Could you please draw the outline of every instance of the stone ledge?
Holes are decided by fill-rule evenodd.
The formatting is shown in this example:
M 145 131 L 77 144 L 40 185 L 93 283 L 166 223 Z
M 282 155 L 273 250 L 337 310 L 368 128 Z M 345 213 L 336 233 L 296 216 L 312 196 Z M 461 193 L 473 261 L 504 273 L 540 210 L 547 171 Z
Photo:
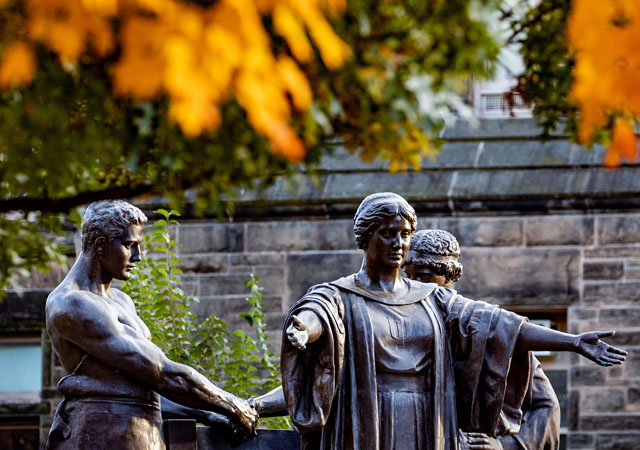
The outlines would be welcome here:
M 464 120 L 457 120 L 453 123 L 447 126 L 442 132 L 441 137 L 448 140 L 469 139 L 510 138 L 527 138 L 538 139 L 542 132 L 542 128 L 538 127 L 534 119 L 482 119 L 478 121 L 478 126 L 476 127 Z M 551 133 L 552 136 L 561 136 L 564 134 L 559 126 L 558 128 Z
M 198 449 L 201 450 L 291 450 L 300 450 L 300 437 L 295 431 L 289 430 L 271 430 L 259 429 L 256 436 L 237 445 L 231 439 L 226 439 L 219 434 L 212 433 L 209 427 L 197 427 L 197 435 Z
M 300 436 L 293 430 L 275 430 L 257 429 L 256 435 L 244 440 L 240 437 L 231 433 L 225 428 L 202 426 L 196 426 L 195 420 L 164 420 L 164 432 L 168 450 L 261 450 L 298 450 L 300 446 Z

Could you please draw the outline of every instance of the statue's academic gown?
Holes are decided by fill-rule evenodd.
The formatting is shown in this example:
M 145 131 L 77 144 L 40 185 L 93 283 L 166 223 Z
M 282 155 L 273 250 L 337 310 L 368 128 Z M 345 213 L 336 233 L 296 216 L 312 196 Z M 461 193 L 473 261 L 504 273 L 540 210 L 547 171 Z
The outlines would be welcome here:
M 312 310 L 322 322 L 324 332 L 320 339 L 301 351 L 292 346 L 283 332 L 282 363 L 283 386 L 287 408 L 295 427 L 302 435 L 302 449 L 343 450 L 387 450 L 379 440 L 379 427 L 389 419 L 378 415 L 376 376 L 376 357 L 374 353 L 374 334 L 366 303 L 371 301 L 395 305 L 418 303 L 426 312 L 433 329 L 433 360 L 430 377 L 431 407 L 426 432 L 434 450 L 458 450 L 458 430 L 483 432 L 493 436 L 517 432 L 522 418 L 521 408 L 527 389 L 530 373 L 529 353 L 517 351 L 516 343 L 521 325 L 527 319 L 487 303 L 467 299 L 448 289 L 404 279 L 409 288 L 406 297 L 389 299 L 363 289 L 357 284 L 355 274 L 332 282 L 315 286 L 291 308 L 288 319 L 302 310 Z M 398 427 L 415 427 L 416 424 L 401 423 Z

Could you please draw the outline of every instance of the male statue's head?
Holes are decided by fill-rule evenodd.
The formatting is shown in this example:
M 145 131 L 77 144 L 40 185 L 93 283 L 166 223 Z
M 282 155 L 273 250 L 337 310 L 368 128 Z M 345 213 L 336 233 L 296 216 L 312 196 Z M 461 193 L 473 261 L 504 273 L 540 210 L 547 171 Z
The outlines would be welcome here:
M 147 222 L 147 218 L 141 210 L 125 201 L 115 200 L 111 201 L 100 201 L 90 204 L 83 217 L 82 230 L 82 252 L 89 255 L 99 263 L 102 278 L 106 281 L 114 279 L 126 280 L 130 278 L 130 272 L 136 262 L 140 261 L 140 244 L 142 236 L 142 226 Z
M 416 231 L 411 241 L 410 250 L 403 269 L 409 278 L 423 282 L 432 282 L 444 287 L 451 287 L 461 277 L 463 266 L 458 261 L 460 254 L 460 245 L 454 236 L 446 231 L 434 229 Z

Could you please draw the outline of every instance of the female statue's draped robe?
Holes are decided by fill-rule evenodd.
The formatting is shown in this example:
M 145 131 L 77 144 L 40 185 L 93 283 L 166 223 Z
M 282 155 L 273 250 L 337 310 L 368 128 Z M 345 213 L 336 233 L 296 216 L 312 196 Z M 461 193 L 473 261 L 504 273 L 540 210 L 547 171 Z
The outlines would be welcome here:
M 388 427 L 391 422 L 398 433 L 414 435 L 416 427 L 423 427 L 411 445 L 417 450 L 458 450 L 458 429 L 497 435 L 517 432 L 522 418 L 521 408 L 530 378 L 530 361 L 528 352 L 517 351 L 516 343 L 521 325 L 527 319 L 487 303 L 466 299 L 452 290 L 405 279 L 409 293 L 401 298 L 389 298 L 367 291 L 358 285 L 355 274 L 332 282 L 315 286 L 293 306 L 287 319 L 303 310 L 312 310 L 323 324 L 323 333 L 320 339 L 301 351 L 291 345 L 284 332 L 282 347 L 282 366 L 283 386 L 287 407 L 295 427 L 302 434 L 302 450 L 390 450 L 387 437 L 381 437 L 381 427 Z M 431 355 L 425 379 L 429 386 L 424 389 L 428 410 L 424 415 L 425 423 L 396 423 L 398 417 L 403 418 L 402 410 L 390 418 L 388 409 L 380 408 L 376 369 L 376 331 L 370 315 L 369 302 L 375 302 L 394 311 L 415 303 L 429 322 Z

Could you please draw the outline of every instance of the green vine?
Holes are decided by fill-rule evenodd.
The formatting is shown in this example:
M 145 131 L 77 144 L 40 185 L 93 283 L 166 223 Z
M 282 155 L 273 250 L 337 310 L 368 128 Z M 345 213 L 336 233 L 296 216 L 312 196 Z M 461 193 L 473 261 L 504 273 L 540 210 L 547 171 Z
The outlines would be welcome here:
M 251 398 L 280 386 L 280 371 L 276 356 L 270 351 L 262 307 L 263 295 L 256 276 L 252 275 L 247 285 L 250 290 L 250 296 L 246 298 L 248 310 L 238 315 L 249 324 L 249 333 L 239 329 L 230 333 L 224 320 L 212 315 L 201 321 L 191 312 L 190 305 L 199 300 L 195 297 L 185 295 L 179 276 L 183 274 L 178 266 L 181 261 L 174 251 L 177 244 L 171 237 L 171 228 L 180 226 L 179 222 L 171 217 L 179 216 L 178 211 L 159 209 L 157 213 L 164 217 L 152 224 L 153 230 L 142 238 L 143 258 L 132 272 L 131 280 L 123 283 L 123 289 L 133 300 L 140 316 L 149 328 L 153 342 L 176 361 L 189 365 L 229 392 L 242 398 Z M 285 417 L 260 419 L 260 427 L 284 429 L 291 428 L 289 419 Z

